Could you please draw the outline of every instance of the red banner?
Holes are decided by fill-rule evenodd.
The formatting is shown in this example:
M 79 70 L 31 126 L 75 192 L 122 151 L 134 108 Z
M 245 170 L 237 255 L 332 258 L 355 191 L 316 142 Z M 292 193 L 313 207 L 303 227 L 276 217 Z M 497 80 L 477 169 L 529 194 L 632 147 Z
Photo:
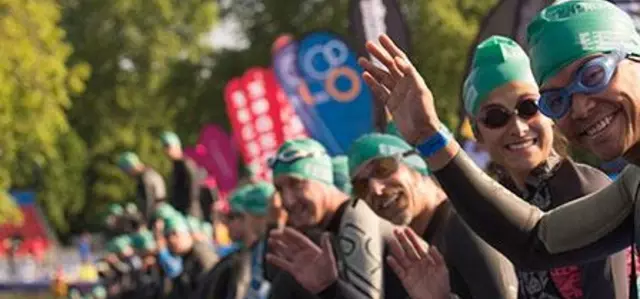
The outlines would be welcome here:
M 278 147 L 286 140 L 306 136 L 305 132 L 300 120 L 294 112 L 281 89 L 277 84 L 272 70 L 257 68 L 251 68 L 240 78 L 235 78 L 228 83 L 225 89 L 225 99 L 227 106 L 227 112 L 233 128 L 234 136 L 246 165 L 253 169 L 257 178 L 267 181 L 271 180 L 271 172 L 267 164 L 267 159 L 275 155 Z
M 280 112 L 280 118 L 282 125 L 282 133 L 285 140 L 308 137 L 308 135 L 304 126 L 300 118 L 296 113 L 293 107 L 290 103 L 285 92 L 278 84 L 273 70 L 269 69 L 266 74 L 266 79 L 268 94 L 275 93 L 275 102 Z

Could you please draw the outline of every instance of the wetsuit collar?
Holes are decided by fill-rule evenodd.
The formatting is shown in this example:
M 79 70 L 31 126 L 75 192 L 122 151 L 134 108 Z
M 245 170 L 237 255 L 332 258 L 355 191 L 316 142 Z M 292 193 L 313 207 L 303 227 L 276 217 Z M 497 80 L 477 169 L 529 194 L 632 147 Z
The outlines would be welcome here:
M 425 231 L 422 235 L 427 242 L 431 243 L 431 239 L 435 236 L 445 222 L 452 209 L 451 205 L 449 200 L 444 200 L 437 206 L 435 211 L 431 218 Z

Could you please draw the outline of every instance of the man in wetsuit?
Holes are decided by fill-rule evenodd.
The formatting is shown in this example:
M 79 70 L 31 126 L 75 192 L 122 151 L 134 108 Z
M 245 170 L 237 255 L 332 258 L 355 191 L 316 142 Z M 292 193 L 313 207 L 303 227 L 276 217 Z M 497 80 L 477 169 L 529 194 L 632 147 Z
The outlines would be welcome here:
M 319 235 L 323 232 L 338 232 L 339 218 L 349 197 L 334 186 L 334 182 L 331 159 L 322 145 L 312 139 L 299 139 L 285 142 L 279 149 L 276 156 L 269 162 L 274 172 L 274 183 L 282 200 L 282 204 L 288 215 L 287 224 L 293 227 L 302 230 L 311 235 L 317 240 Z M 329 286 L 338 275 L 330 270 L 328 274 L 335 274 L 326 285 L 318 284 L 317 288 L 305 290 L 287 272 L 279 271 L 273 271 L 277 272 L 272 279 L 272 289 L 271 298 L 295 298 L 301 296 L 309 296 L 313 293 L 318 293 Z
M 353 143 L 349 151 L 349 167 L 351 175 L 354 195 L 362 199 L 380 216 L 399 226 L 409 226 L 429 244 L 437 247 L 445 259 L 450 275 L 451 291 L 462 298 L 517 298 L 518 283 L 513 267 L 508 260 L 473 233 L 456 213 L 446 195 L 429 174 L 426 164 L 412 147 L 399 137 L 387 134 L 373 133 L 362 136 Z
M 243 245 L 239 250 L 234 251 L 224 255 L 221 259 L 210 272 L 206 274 L 205 280 L 207 282 L 198 292 L 198 297 L 203 299 L 212 298 L 230 298 L 238 285 L 237 278 L 234 274 L 235 269 L 239 267 L 240 262 L 239 255 L 239 251 L 244 249 Z M 250 234 L 245 227 L 245 214 L 229 205 L 229 209 L 225 214 L 225 223 L 228 228 L 231 241 L 241 244 L 247 239 L 252 237 L 245 238 L 245 235 Z M 229 197 L 229 202 L 235 202 L 235 208 L 240 207 L 240 202 L 244 200 L 245 194 L 249 191 L 250 185 L 244 185 L 234 190 Z
M 109 281 L 107 283 L 110 297 L 124 298 L 128 298 L 134 294 L 137 286 L 136 283 L 136 278 L 137 270 L 141 268 L 141 261 L 135 254 L 130 236 L 126 235 L 120 235 L 110 241 L 107 245 L 107 255 L 105 256 L 105 260 L 113 271 Z
M 288 225 L 294 228 L 285 228 L 283 232 L 273 231 L 270 235 L 269 246 L 276 250 L 267 255 L 267 260 L 283 270 L 272 281 L 272 289 L 271 298 L 295 298 L 308 297 L 314 294 L 322 298 L 349 297 L 352 291 L 360 295 L 390 298 L 405 298 L 407 294 L 397 277 L 383 263 L 382 251 L 386 249 L 382 240 L 393 227 L 390 223 L 378 217 L 361 201 L 350 201 L 349 196 L 335 187 L 331 160 L 322 145 L 312 139 L 298 139 L 285 142 L 279 149 L 276 155 L 269 163 L 274 173 L 274 182 L 289 216 Z M 342 248 L 332 244 L 338 234 L 342 240 L 348 240 L 356 244 L 368 243 L 369 253 L 360 252 L 360 245 L 346 253 Z M 299 245 L 286 243 L 286 238 L 292 235 L 302 241 L 308 249 L 303 252 L 293 249 Z M 363 260 L 365 267 L 354 266 L 353 260 Z M 340 279 L 335 259 L 340 260 L 342 273 Z M 301 234 L 296 230 L 304 232 L 307 237 Z M 321 245 L 315 245 L 311 240 Z
M 135 277 L 137 287 L 135 291 L 135 298 L 160 298 L 164 296 L 164 291 L 166 286 L 164 274 L 158 262 L 157 257 L 158 249 L 152 232 L 148 230 L 144 229 L 131 235 L 132 245 L 135 250 L 137 255 L 142 259 L 142 266 Z
M 166 196 L 166 188 L 164 180 L 160 174 L 152 168 L 143 164 L 135 153 L 129 152 L 122 153 L 118 160 L 118 166 L 129 175 L 137 179 L 137 193 L 136 197 L 138 206 L 145 219 L 149 219 L 156 205 L 165 200 Z
M 216 255 L 210 245 L 203 242 L 194 241 L 186 220 L 180 215 L 175 215 L 164 221 L 164 231 L 169 249 L 171 253 L 182 258 L 182 270 L 180 274 L 172 280 L 172 287 L 171 298 L 191 298 L 197 294 L 197 290 L 206 282 L 204 278 L 208 272 L 212 269 L 218 260 Z
M 298 139 L 285 142 L 279 149 L 276 156 L 269 163 L 274 172 L 274 183 L 282 201 L 282 205 L 288 214 L 287 223 L 291 226 L 317 237 L 323 232 L 329 231 L 338 232 L 340 208 L 345 206 L 348 196 L 336 188 L 333 184 L 332 162 L 322 145 L 312 139 Z M 288 273 L 275 270 L 272 279 L 272 289 L 271 298 L 295 298 L 301 296 L 310 296 Z M 309 290 L 312 292 L 319 292 L 328 286 L 319 285 L 317 290 Z
M 202 219 L 207 211 L 210 219 L 211 203 L 206 206 L 201 206 L 200 198 L 201 186 L 199 176 L 199 169 L 195 162 L 185 156 L 183 152 L 181 142 L 177 134 L 170 132 L 165 132 L 161 135 L 161 139 L 166 155 L 173 161 L 173 169 L 171 177 L 171 191 L 170 204 L 183 214 L 190 215 Z
M 208 276 L 209 285 L 207 289 L 203 290 L 202 298 L 217 298 L 256 299 L 267 298 L 270 290 L 270 283 L 264 278 L 263 259 L 266 244 L 264 239 L 269 219 L 269 205 L 276 195 L 274 185 L 264 182 L 246 185 L 234 192 L 230 200 L 230 229 L 235 240 L 239 240 L 242 245 L 241 249 L 233 253 L 220 262 Z M 236 227 L 238 223 L 242 228 Z

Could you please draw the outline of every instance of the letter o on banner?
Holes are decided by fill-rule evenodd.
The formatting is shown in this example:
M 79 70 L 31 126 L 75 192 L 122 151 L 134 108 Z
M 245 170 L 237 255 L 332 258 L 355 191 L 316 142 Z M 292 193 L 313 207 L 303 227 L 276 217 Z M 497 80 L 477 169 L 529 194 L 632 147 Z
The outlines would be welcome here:
M 336 40 L 332 40 L 322 45 L 314 45 L 307 51 L 303 57 L 302 64 L 305 71 L 313 78 L 317 80 L 324 80 L 327 76 L 327 72 L 332 68 L 336 67 L 345 63 L 349 56 L 349 49 L 342 41 Z M 322 59 L 327 64 L 328 68 L 327 70 L 319 70 L 314 66 L 313 62 L 317 55 L 321 55 Z
M 361 88 L 360 78 L 359 78 L 357 73 L 352 69 L 348 67 L 339 67 L 332 70 L 327 77 L 325 83 L 325 89 L 327 93 L 339 102 L 349 102 L 353 100 L 360 94 Z M 337 80 L 342 77 L 346 77 L 351 83 L 351 87 L 349 90 L 345 91 L 338 90 L 337 86 Z

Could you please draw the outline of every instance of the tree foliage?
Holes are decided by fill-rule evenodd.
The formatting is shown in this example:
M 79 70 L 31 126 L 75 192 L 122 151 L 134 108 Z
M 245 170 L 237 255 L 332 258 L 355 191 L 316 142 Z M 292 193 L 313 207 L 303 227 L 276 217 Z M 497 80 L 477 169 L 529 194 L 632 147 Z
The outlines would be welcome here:
M 7 193 L 3 191 L 0 191 L 0 225 L 7 224 L 21 224 L 24 220 L 24 218 L 13 198 Z
M 436 106 L 442 121 L 446 123 L 450 128 L 455 128 L 458 124 L 458 108 L 461 83 L 465 76 L 464 72 L 468 55 L 471 55 L 470 48 L 478 29 L 481 19 L 495 3 L 495 0 L 483 0 L 477 1 L 465 0 L 453 1 L 449 0 L 423 1 L 407 1 L 407 15 L 412 35 L 412 53 L 411 57 L 419 72 L 424 76 L 436 99 Z
M 49 159 L 55 159 L 58 154 L 55 145 L 58 137 L 69 129 L 64 110 L 70 107 L 70 93 L 79 92 L 84 88 L 83 80 L 88 74 L 88 67 L 84 64 L 70 66 L 65 63 L 72 50 L 71 46 L 64 41 L 64 32 L 58 25 L 60 11 L 55 0 L 0 0 L 0 42 L 3 46 L 0 52 L 0 115 L 0 138 L 3 142 L 0 146 L 0 188 L 7 188 L 13 185 L 21 185 L 28 181 L 30 173 L 21 168 L 22 163 L 18 157 L 36 160 L 42 163 Z
M 86 222 L 96 219 L 95 215 L 109 202 L 129 200 L 133 194 L 133 183 L 115 165 L 114 161 L 119 153 L 126 150 L 133 150 L 149 165 L 163 171 L 168 169 L 169 163 L 163 155 L 158 140 L 160 132 L 174 127 L 175 116 L 180 107 L 173 97 L 167 96 L 164 87 L 171 84 L 173 66 L 176 61 L 187 61 L 196 62 L 210 50 L 200 42 L 202 34 L 210 30 L 216 17 L 216 2 L 205 0 L 186 0 L 182 1 L 164 0 L 142 1 L 116 0 L 111 1 L 93 0 L 64 0 L 63 4 L 64 12 L 63 27 L 68 31 L 68 38 L 75 50 L 69 61 L 87 61 L 94 71 L 87 83 L 86 91 L 73 99 L 74 104 L 68 114 L 70 123 L 86 145 L 87 168 L 84 174 L 88 204 L 78 209 L 84 217 L 77 221 Z
M 41 171 L 42 176 L 40 190 L 38 197 L 39 201 L 42 205 L 43 210 L 47 212 L 48 219 L 51 225 L 56 228 L 58 232 L 65 233 L 69 231 L 70 222 L 80 214 L 85 206 L 86 202 L 86 188 L 85 174 L 87 167 L 87 147 L 85 143 L 78 135 L 75 131 L 70 131 L 58 138 L 56 146 L 60 153 L 58 158 L 49 162 Z

